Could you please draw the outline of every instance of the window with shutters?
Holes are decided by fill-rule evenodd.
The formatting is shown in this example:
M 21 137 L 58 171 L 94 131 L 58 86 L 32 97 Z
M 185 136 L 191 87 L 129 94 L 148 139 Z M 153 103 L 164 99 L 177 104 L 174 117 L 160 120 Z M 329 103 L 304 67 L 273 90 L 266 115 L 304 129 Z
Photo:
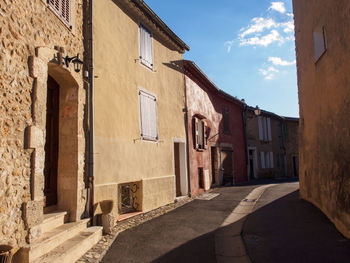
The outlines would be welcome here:
M 268 117 L 265 117 L 259 116 L 258 119 L 259 138 L 260 141 L 266 141 L 264 142 L 272 141 L 271 121 L 272 120 Z
M 273 152 L 261 152 L 260 154 L 261 164 L 261 168 L 264 169 L 274 168 L 274 161 Z
M 229 119 L 229 112 L 228 108 L 222 108 L 222 112 L 223 124 L 224 133 L 226 134 L 230 134 Z
M 146 66 L 152 69 L 153 69 L 153 50 L 152 33 L 146 28 L 142 25 L 140 23 L 140 62 Z
M 48 0 L 48 3 L 52 10 L 61 18 L 63 22 L 69 26 L 70 26 L 71 22 L 71 1 L 73 0 Z
M 314 50 L 314 57 L 316 63 L 326 51 L 327 50 L 327 46 L 326 33 L 325 26 L 322 25 L 315 28 L 313 32 Z
M 156 141 L 158 140 L 157 115 L 157 101 L 155 96 L 144 91 L 139 91 L 140 114 L 141 134 L 141 138 L 145 140 L 149 140 Z
M 205 120 L 197 117 L 194 117 L 194 135 L 195 147 L 197 150 L 201 150 L 206 149 L 207 143 L 207 126 Z

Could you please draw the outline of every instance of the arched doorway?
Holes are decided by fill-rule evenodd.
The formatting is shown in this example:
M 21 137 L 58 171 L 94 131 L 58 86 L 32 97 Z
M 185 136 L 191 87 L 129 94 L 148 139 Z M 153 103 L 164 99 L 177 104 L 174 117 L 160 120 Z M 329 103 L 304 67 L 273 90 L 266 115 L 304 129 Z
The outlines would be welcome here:
M 46 128 L 45 158 L 44 174 L 45 178 L 44 191 L 44 207 L 52 206 L 57 204 L 57 177 L 58 171 L 59 137 L 59 84 L 50 76 L 48 76 L 47 85 Z

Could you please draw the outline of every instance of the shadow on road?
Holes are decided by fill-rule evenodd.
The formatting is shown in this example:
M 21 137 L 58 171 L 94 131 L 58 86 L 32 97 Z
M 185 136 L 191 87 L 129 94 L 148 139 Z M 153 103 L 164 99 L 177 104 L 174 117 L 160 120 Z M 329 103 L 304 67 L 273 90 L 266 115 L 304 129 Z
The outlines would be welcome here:
M 244 225 L 243 234 L 244 239 L 247 250 L 253 262 L 257 263 L 303 262 L 349 262 L 350 256 L 350 241 L 346 239 L 338 232 L 334 226 L 322 212 L 310 203 L 303 200 L 299 199 L 299 191 L 295 191 L 266 205 L 249 215 Z

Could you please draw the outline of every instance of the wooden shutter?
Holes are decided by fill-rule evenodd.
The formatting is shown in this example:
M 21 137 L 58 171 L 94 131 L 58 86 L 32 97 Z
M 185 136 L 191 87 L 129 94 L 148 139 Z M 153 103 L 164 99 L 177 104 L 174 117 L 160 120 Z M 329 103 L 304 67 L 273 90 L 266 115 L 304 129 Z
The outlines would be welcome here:
M 272 137 L 271 124 L 271 119 L 269 118 L 267 118 L 267 129 L 268 141 L 272 141 Z
M 261 168 L 264 169 L 265 169 L 265 153 L 264 152 L 260 152 L 261 162 Z
M 64 20 L 68 23 L 70 23 L 70 0 L 61 0 L 62 2 L 62 12 L 61 14 Z
M 151 137 L 155 140 L 159 139 L 158 138 L 157 120 L 157 108 L 156 99 L 157 98 L 153 97 L 149 99 L 150 109 L 150 131 Z
M 158 138 L 157 121 L 157 109 L 156 100 L 155 96 L 149 94 L 142 91 L 139 92 L 140 98 L 140 108 L 141 130 L 141 137 L 144 139 L 157 140 Z
M 198 149 L 199 149 L 199 130 L 198 132 L 199 126 L 199 122 L 198 118 L 195 117 L 194 119 L 195 129 L 194 128 L 195 136 L 195 148 Z
M 258 118 L 259 135 L 259 140 L 263 141 L 262 140 L 264 139 L 263 132 L 262 118 L 260 115 Z
M 263 117 L 263 136 L 264 140 L 263 138 L 264 141 L 268 141 L 267 126 L 267 122 L 266 117 Z
M 266 152 L 265 155 L 265 168 L 271 168 L 270 165 L 270 157 L 269 152 Z
M 268 153 L 270 154 L 270 168 L 274 168 L 274 161 L 273 152 Z
M 208 144 L 207 139 L 208 139 L 207 136 L 207 124 L 205 120 L 203 120 L 203 139 L 204 149 L 207 149 L 207 142 Z
M 54 8 L 57 12 L 61 12 L 60 11 L 61 0 L 49 0 L 49 5 Z
M 145 35 L 146 33 L 143 27 L 140 24 L 140 58 L 142 61 L 145 57 L 145 45 L 146 47 L 145 40 L 146 42 L 145 38 Z
M 152 37 L 151 32 L 141 25 L 140 26 L 140 58 L 142 63 L 149 67 L 153 67 L 153 52 Z

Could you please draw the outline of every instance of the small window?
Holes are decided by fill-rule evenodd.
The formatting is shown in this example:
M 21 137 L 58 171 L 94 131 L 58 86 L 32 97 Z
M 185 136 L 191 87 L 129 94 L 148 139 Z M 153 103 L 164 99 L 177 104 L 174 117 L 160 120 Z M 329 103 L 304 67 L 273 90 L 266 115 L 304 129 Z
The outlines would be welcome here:
M 313 32 L 314 48 L 314 54 L 315 62 L 317 62 L 327 49 L 326 33 L 325 26 L 318 26 L 320 27 L 316 27 Z
M 71 21 L 71 0 L 48 0 L 48 3 L 51 8 L 62 20 L 65 24 L 70 25 Z
M 155 141 L 158 140 L 157 117 L 157 109 L 156 98 L 155 96 L 150 94 L 143 91 L 139 91 L 140 110 L 141 130 L 141 138 L 145 140 L 151 140 Z
M 222 112 L 223 124 L 224 132 L 225 134 L 229 134 L 230 133 L 229 120 L 229 112 L 228 108 L 222 108 Z
M 153 52 L 152 35 L 150 31 L 144 27 L 145 26 L 140 25 L 140 62 L 146 66 L 150 68 L 153 68 Z
M 207 143 L 207 127 L 206 123 L 204 119 L 200 119 L 196 117 L 194 119 L 194 130 L 195 144 L 195 148 L 198 149 L 206 149 Z

